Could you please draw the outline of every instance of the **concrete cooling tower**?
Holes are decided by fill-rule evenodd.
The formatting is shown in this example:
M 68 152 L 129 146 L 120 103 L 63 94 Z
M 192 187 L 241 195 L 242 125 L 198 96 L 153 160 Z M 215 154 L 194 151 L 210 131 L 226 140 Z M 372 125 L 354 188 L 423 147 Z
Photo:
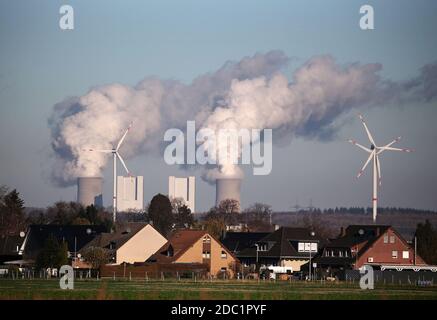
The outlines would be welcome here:
M 237 200 L 240 204 L 240 199 L 241 179 L 233 178 L 220 178 L 216 180 L 216 206 L 218 206 L 222 200 L 231 199 Z
M 103 202 L 102 191 L 103 179 L 100 177 L 79 177 L 77 181 L 78 192 L 77 193 L 77 202 L 85 206 L 93 205 L 103 207 Z

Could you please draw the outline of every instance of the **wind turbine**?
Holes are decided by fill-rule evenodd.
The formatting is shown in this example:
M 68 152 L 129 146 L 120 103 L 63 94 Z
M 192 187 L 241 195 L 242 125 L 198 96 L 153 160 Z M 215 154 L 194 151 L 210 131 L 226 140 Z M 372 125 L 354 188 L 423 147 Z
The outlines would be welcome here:
M 367 160 L 362 168 L 358 173 L 357 178 L 359 178 L 363 173 L 368 164 L 373 160 L 373 195 L 372 199 L 373 207 L 373 222 L 377 221 L 376 220 L 377 212 L 377 203 L 378 199 L 377 194 L 378 188 L 378 184 L 381 185 L 381 176 L 380 161 L 379 156 L 382 152 L 387 151 L 391 151 L 412 152 L 412 149 L 395 148 L 391 146 L 401 139 L 401 136 L 391 142 L 381 147 L 378 147 L 375 142 L 364 120 L 362 115 L 359 115 L 370 142 L 370 149 L 358 143 L 354 140 L 350 139 L 349 142 L 357 146 L 370 154 Z
M 130 124 L 115 147 L 111 149 L 88 149 L 88 151 L 91 151 L 105 153 L 111 153 L 113 156 L 113 221 L 115 222 L 116 220 L 117 206 L 117 158 L 118 158 L 129 176 L 131 175 L 123 159 L 119 153 L 120 152 L 118 152 L 131 127 L 132 127 L 132 123 L 130 123 Z

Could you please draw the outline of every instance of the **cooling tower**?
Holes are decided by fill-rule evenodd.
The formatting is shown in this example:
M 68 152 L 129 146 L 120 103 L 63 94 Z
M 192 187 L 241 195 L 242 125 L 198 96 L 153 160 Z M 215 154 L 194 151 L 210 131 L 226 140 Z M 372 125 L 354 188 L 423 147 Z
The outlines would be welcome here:
M 103 179 L 100 177 L 79 177 L 77 181 L 78 190 L 77 195 L 77 202 L 85 206 L 93 205 L 103 207 L 102 189 Z
M 231 199 L 237 200 L 240 204 L 240 197 L 241 179 L 233 178 L 220 178 L 216 180 L 216 206 L 218 206 L 222 200 Z

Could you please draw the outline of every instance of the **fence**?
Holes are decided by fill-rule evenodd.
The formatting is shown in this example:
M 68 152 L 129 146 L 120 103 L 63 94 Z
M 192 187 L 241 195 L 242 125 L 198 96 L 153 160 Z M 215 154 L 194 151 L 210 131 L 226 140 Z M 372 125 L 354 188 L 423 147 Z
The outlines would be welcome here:
M 390 270 L 386 270 L 382 271 L 378 270 L 374 270 L 374 282 L 381 284 L 389 284 L 404 285 L 402 284 L 430 285 L 437 284 L 437 273 L 429 271 L 418 271 L 418 272 L 407 270 L 402 271 Z M 360 280 L 361 275 L 359 270 L 346 270 L 344 280 L 348 282 L 355 282 Z
M 205 264 L 190 263 L 182 264 L 162 264 L 152 263 L 154 264 L 131 265 L 127 264 L 117 265 L 106 265 L 101 267 L 100 270 L 101 277 L 117 279 L 130 279 L 134 278 L 151 279 L 164 279 L 173 278 L 177 279 L 188 278 L 206 279 L 208 276 L 208 266 Z

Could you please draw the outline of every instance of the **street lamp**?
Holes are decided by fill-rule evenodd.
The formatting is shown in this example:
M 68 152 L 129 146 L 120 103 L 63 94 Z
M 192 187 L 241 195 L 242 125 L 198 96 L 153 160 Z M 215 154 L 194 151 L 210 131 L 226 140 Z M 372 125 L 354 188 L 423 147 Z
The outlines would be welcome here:
M 309 245 L 309 280 L 311 281 L 312 277 L 312 273 L 311 266 L 312 268 L 312 263 L 311 259 L 312 257 L 311 252 L 312 254 L 312 242 L 310 242 Z M 311 237 L 314 237 L 315 236 L 315 232 L 313 231 L 310 232 Z

